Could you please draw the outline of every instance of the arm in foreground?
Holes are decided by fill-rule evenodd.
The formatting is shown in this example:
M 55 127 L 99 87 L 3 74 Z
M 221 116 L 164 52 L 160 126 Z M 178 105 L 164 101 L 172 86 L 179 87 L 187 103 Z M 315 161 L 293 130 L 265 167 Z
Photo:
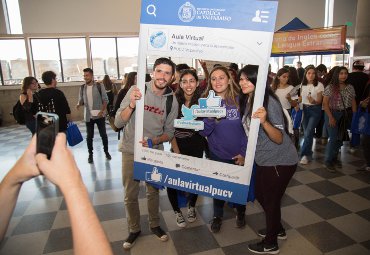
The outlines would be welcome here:
M 60 188 L 66 200 L 69 216 L 71 223 L 73 239 L 74 249 L 75 254 L 112 254 L 111 248 L 103 230 L 92 206 L 85 186 L 83 182 L 78 168 L 71 152 L 66 146 L 66 137 L 64 133 L 59 133 L 56 139 L 51 158 L 49 161 L 44 154 L 37 154 L 35 158 L 41 172 L 52 182 Z

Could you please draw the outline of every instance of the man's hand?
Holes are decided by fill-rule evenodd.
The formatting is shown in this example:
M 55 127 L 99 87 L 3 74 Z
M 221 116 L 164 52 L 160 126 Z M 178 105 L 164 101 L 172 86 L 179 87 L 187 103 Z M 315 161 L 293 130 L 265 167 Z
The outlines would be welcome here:
M 30 179 L 39 175 L 40 175 L 40 172 L 37 166 L 35 158 L 36 152 L 36 136 L 35 134 L 32 138 L 31 142 L 22 155 L 11 170 L 11 175 L 15 185 L 15 183 L 22 183 L 29 180 Z

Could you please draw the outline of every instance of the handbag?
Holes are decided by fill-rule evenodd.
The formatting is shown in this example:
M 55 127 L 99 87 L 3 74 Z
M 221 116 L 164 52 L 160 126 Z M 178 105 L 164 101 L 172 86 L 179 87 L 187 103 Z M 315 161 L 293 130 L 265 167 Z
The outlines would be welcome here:
M 362 111 L 361 107 L 359 107 L 357 111 L 358 112 L 355 112 L 352 119 L 351 128 L 351 133 L 356 134 L 361 134 L 370 135 L 370 116 L 367 107 L 365 111 Z
M 340 92 L 343 107 L 344 107 L 343 115 L 341 117 L 338 121 L 337 124 L 338 128 L 337 139 L 339 141 L 350 141 L 350 138 L 348 132 L 348 118 L 347 111 L 344 104 L 343 98 L 341 93 Z
M 78 144 L 83 141 L 83 138 L 81 133 L 78 127 L 75 123 L 71 122 L 70 121 L 67 125 L 67 139 L 69 146 L 74 146 Z

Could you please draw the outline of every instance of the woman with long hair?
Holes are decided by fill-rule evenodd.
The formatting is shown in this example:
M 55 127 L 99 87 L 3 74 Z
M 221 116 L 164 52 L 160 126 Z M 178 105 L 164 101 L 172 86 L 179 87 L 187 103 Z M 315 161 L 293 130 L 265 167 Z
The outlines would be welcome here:
M 291 98 L 289 92 L 294 88 L 292 85 L 288 84 L 289 76 L 289 70 L 285 68 L 280 68 L 282 69 L 279 69 L 276 75 L 273 80 L 271 87 L 274 92 L 279 99 L 284 109 L 286 109 L 290 114 L 291 112 L 291 108 L 292 106 L 290 102 L 291 102 Z
M 220 66 L 216 66 L 210 73 L 210 78 L 207 87 L 203 96 L 204 98 L 208 97 L 210 90 L 214 91 L 216 95 L 221 97 L 221 106 L 226 108 L 226 116 L 220 119 L 212 118 L 203 118 L 204 130 L 200 131 L 201 136 L 207 137 L 209 150 L 210 159 L 213 160 L 226 163 L 240 165 L 244 165 L 244 159 L 246 150 L 247 142 L 246 136 L 242 126 L 241 117 L 239 110 L 238 95 L 240 90 L 235 83 L 229 73 L 227 68 Z M 211 225 L 211 231 L 215 233 L 219 232 L 222 224 L 224 200 L 214 198 L 213 201 L 213 219 Z M 236 226 L 240 228 L 245 226 L 245 205 L 235 205 L 237 211 Z
M 288 67 L 289 73 L 289 77 L 288 84 L 290 84 L 295 87 L 296 86 L 300 84 L 301 82 L 299 80 L 297 69 L 294 67 Z
M 179 81 L 179 85 L 176 90 L 175 95 L 179 104 L 178 117 L 179 118 L 183 117 L 181 109 L 183 105 L 189 108 L 193 105 L 197 104 L 201 94 L 198 77 L 195 71 L 190 69 L 185 69 L 180 72 Z M 182 154 L 195 157 L 202 158 L 205 147 L 204 138 L 197 132 L 193 130 L 177 128 L 175 130 L 174 137 L 171 142 L 171 148 L 174 153 Z M 167 187 L 167 193 L 176 217 L 176 224 L 180 227 L 186 227 L 186 222 L 179 207 L 177 190 L 172 188 Z M 191 223 L 195 221 L 196 219 L 195 205 L 197 200 L 198 194 L 189 194 L 189 200 L 187 216 L 187 221 Z
M 335 166 L 338 162 L 337 157 L 339 150 L 343 143 L 338 137 L 338 123 L 340 119 L 347 115 L 348 121 L 351 120 L 352 112 L 356 112 L 356 108 L 355 91 L 352 85 L 346 83 L 348 75 L 348 69 L 343 66 L 337 68 L 333 74 L 330 84 L 325 89 L 323 95 L 324 97 L 323 102 L 325 114 L 325 119 L 327 126 L 329 136 L 329 140 L 325 152 L 325 165 L 329 172 L 333 172 L 337 171 Z M 349 122 L 347 127 L 348 129 L 350 124 Z
M 31 76 L 24 78 L 22 84 L 21 89 L 21 93 L 19 97 L 20 102 L 24 109 L 25 113 L 25 124 L 27 128 L 31 131 L 32 135 L 35 133 L 36 129 L 36 121 L 34 116 L 36 113 L 38 109 L 37 108 L 37 99 L 35 95 L 34 94 L 37 90 L 39 88 L 39 84 L 36 78 Z
M 265 92 L 263 104 L 256 112 L 252 113 L 255 97 L 255 91 L 257 82 L 258 66 L 252 65 L 247 65 L 240 70 L 238 76 L 239 84 L 241 88 L 240 105 L 240 110 L 243 115 L 243 125 L 248 136 L 252 117 L 260 120 L 255 156 L 256 167 L 255 186 L 255 194 L 265 213 L 266 223 L 266 229 L 258 231 L 258 235 L 265 238 L 260 242 L 248 245 L 248 249 L 252 252 L 260 254 L 267 254 L 266 250 L 271 254 L 275 254 L 279 253 L 279 247 L 276 239 L 286 239 L 287 237 L 284 229 L 281 223 L 281 212 L 280 203 L 289 182 L 297 168 L 298 158 L 297 152 L 288 134 L 287 128 L 288 124 L 283 111 L 281 103 L 268 84 L 264 84 L 265 88 Z
M 311 65 L 306 67 L 304 75 L 302 82 L 300 96 L 300 101 L 303 105 L 303 121 L 302 123 L 304 131 L 304 140 L 303 144 L 301 148 L 301 157 L 300 164 L 306 165 L 312 158 L 313 150 L 312 152 L 313 139 L 316 127 L 321 118 L 322 98 L 322 93 L 324 90 L 323 84 L 318 81 L 317 71 L 313 65 Z
M 136 85 L 137 83 L 137 72 L 131 72 L 125 77 L 125 81 L 124 86 L 122 89 L 121 88 L 117 96 L 117 101 L 116 99 L 115 105 L 110 115 L 114 117 L 116 114 L 117 110 L 118 110 L 123 99 L 126 95 L 128 91 L 131 87 L 132 85 Z
M 108 98 L 109 101 L 107 107 L 108 113 L 112 111 L 114 99 L 114 97 L 116 93 L 115 85 L 111 80 L 109 76 L 110 75 L 104 75 L 102 82 L 105 88 Z

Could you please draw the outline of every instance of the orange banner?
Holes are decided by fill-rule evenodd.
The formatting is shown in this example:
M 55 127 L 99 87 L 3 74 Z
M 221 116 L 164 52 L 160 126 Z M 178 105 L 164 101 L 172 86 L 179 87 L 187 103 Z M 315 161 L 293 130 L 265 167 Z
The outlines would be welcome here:
M 322 28 L 310 29 L 291 31 L 287 31 L 275 32 L 274 35 L 272 49 L 272 53 L 276 54 L 298 52 L 312 52 L 319 51 L 338 50 L 342 50 L 345 48 L 346 30 L 346 26 L 339 26 L 341 27 Z

